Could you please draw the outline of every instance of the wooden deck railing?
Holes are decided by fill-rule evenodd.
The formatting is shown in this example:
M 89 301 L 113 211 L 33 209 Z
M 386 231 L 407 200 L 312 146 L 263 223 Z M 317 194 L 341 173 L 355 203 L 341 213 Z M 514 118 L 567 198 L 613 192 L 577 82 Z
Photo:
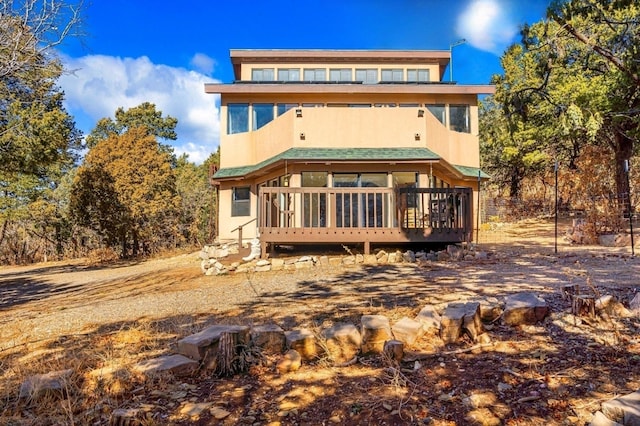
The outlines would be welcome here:
M 399 218 L 401 222 L 400 226 L 405 229 L 412 228 L 428 228 L 448 231 L 455 230 L 461 230 L 465 232 L 470 232 L 472 223 L 472 190 L 468 188 L 400 188 L 397 195 L 398 199 Z
M 472 190 L 468 188 L 448 188 L 436 189 L 414 188 L 314 188 L 262 187 L 259 192 L 258 223 L 263 254 L 268 244 L 349 243 L 364 243 L 364 253 L 369 253 L 371 243 L 387 243 L 430 242 L 457 243 L 472 240 Z
M 362 232 L 374 230 L 392 229 L 407 232 L 413 230 L 427 230 L 431 232 L 454 232 L 463 234 L 466 239 L 470 235 L 472 222 L 472 191 L 468 188 L 315 188 L 262 187 L 259 193 L 259 227 L 262 235 L 276 232 L 280 234 L 287 230 L 315 230 L 318 236 L 322 230 L 332 230 L 331 235 L 358 230 Z

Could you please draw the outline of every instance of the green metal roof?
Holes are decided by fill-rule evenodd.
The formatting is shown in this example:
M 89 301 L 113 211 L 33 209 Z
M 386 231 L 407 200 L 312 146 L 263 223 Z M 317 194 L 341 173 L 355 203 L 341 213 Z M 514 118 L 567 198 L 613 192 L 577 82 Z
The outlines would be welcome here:
M 490 175 L 487 174 L 479 168 L 467 166 L 453 165 L 452 166 L 465 177 L 473 177 L 478 178 L 478 174 L 480 173 L 480 179 L 490 179 Z
M 219 169 L 212 178 L 218 179 L 238 177 L 247 175 L 269 166 L 279 161 L 288 160 L 311 160 L 334 161 L 342 161 L 367 160 L 371 161 L 434 160 L 441 159 L 438 155 L 426 148 L 290 148 L 290 149 L 255 165 L 249 166 Z
M 255 165 L 220 169 L 214 174 L 213 179 L 220 179 L 242 177 L 250 174 L 281 161 L 288 160 L 333 161 L 372 161 L 441 160 L 439 156 L 427 148 L 292 148 Z M 477 178 L 479 171 L 481 179 L 487 179 L 491 177 L 479 168 L 467 166 L 451 165 L 455 170 L 466 178 Z

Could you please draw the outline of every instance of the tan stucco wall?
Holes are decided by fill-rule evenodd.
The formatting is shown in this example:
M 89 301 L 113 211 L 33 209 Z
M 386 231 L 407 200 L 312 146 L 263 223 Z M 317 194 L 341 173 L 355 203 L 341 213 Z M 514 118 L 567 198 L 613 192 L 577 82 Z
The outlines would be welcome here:
M 309 95 L 299 97 L 292 95 L 269 99 L 269 103 L 321 103 L 328 104 L 369 103 L 418 103 L 421 107 L 383 107 L 357 108 L 325 106 L 321 107 L 298 107 L 302 112 L 302 117 L 297 117 L 293 108 L 258 130 L 230 135 L 226 135 L 227 117 L 227 103 L 249 102 L 246 96 L 238 96 L 225 99 L 221 108 L 221 125 L 224 130 L 221 139 L 221 168 L 254 165 L 292 147 L 336 148 L 353 147 L 427 147 L 451 164 L 479 167 L 478 112 L 475 96 L 358 96 L 328 95 L 321 97 Z M 470 104 L 470 117 L 471 133 L 462 133 L 450 131 L 431 115 L 424 105 L 433 103 L 456 104 Z M 424 118 L 418 118 L 418 110 L 424 110 Z M 253 102 L 266 102 L 266 100 L 253 98 Z
M 355 80 L 355 69 L 378 69 L 378 80 L 381 80 L 381 73 L 382 69 L 403 69 L 406 80 L 406 69 L 428 69 L 430 81 L 439 81 L 439 66 L 436 64 L 404 64 L 398 65 L 391 63 L 387 64 L 373 63 L 347 63 L 337 62 L 332 64 L 320 63 L 288 63 L 284 62 L 272 63 L 266 62 L 262 63 L 243 64 L 241 71 L 241 80 L 248 81 L 252 79 L 252 68 L 262 69 L 269 68 L 274 70 L 274 77 L 277 81 L 277 69 L 290 69 L 295 68 L 300 70 L 300 78 L 303 79 L 303 71 L 305 68 L 310 69 L 326 69 L 326 79 L 329 80 L 329 69 L 343 69 L 348 68 L 352 70 L 352 79 Z

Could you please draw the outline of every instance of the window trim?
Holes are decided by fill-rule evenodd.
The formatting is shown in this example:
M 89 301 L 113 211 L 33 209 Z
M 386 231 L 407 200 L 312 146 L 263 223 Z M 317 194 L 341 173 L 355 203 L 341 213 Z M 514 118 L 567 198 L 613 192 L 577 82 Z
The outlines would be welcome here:
M 251 71 L 251 81 L 274 81 L 275 79 L 275 72 L 274 68 L 252 68 Z M 270 71 L 271 73 L 271 78 L 265 78 L 264 73 L 266 71 Z M 260 78 L 256 78 L 256 73 L 258 73 L 259 72 L 263 74 Z
M 247 185 L 243 186 L 232 187 L 231 194 L 231 217 L 245 217 L 251 215 L 251 185 Z M 238 199 L 237 192 L 239 190 L 247 190 L 247 199 Z
M 277 81 L 300 81 L 300 68 L 278 68 L 277 71 Z M 291 79 L 291 73 L 293 72 L 297 72 L 297 78 L 293 79 L 292 77 Z M 285 73 L 286 71 L 287 77 L 288 78 L 282 78 L 281 73 Z
M 248 132 L 250 127 L 249 115 L 250 103 L 229 103 L 226 105 L 227 109 L 227 133 L 228 135 Z M 243 107 L 245 113 L 244 116 L 244 120 L 246 125 L 239 130 L 233 131 L 232 126 L 234 125 L 234 121 L 232 119 L 232 112 L 234 109 L 234 107 Z
M 376 84 L 379 82 L 378 77 L 378 68 L 355 68 L 355 81 L 360 81 L 364 84 Z M 358 76 L 359 73 L 365 73 L 364 80 Z
M 381 69 L 381 81 L 384 82 L 404 82 L 405 80 L 405 73 L 403 68 L 383 68 L 385 69 Z M 385 72 L 390 72 L 391 74 L 391 79 L 385 79 L 384 76 Z M 396 75 L 399 73 L 400 75 L 400 79 L 396 79 Z
M 414 68 L 412 69 L 407 69 L 407 82 L 418 83 L 426 82 L 430 82 L 430 70 L 428 69 L 418 68 Z M 413 72 L 417 73 L 416 74 L 416 78 L 415 79 L 411 79 L 409 74 Z M 420 73 L 425 73 L 426 75 L 426 79 L 422 80 L 420 78 Z
M 449 104 L 449 130 L 464 133 L 471 133 L 470 104 Z M 458 127 L 454 128 L 454 123 L 452 119 L 452 109 L 457 107 L 461 107 L 465 108 L 464 127 Z
M 346 82 L 351 82 L 353 77 L 353 69 L 351 68 L 333 68 L 329 69 L 329 81 Z M 332 73 L 333 73 L 338 71 L 340 75 L 338 79 L 332 78 Z M 347 71 L 348 73 L 348 78 L 345 79 L 346 75 Z

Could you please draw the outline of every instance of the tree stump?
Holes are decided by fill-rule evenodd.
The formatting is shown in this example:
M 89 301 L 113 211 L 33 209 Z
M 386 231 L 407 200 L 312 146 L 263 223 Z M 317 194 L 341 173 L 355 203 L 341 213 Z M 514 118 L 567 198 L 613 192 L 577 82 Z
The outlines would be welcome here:
M 401 362 L 404 355 L 404 342 L 397 340 L 389 340 L 384 343 L 383 353 L 388 359 L 397 363 Z
M 222 332 L 220 336 L 217 357 L 217 369 L 220 374 L 224 376 L 230 376 L 234 374 L 234 363 L 236 356 L 236 347 L 234 339 L 234 334 L 230 332 Z
M 595 298 L 591 296 L 583 295 L 574 295 L 572 301 L 572 314 L 576 316 L 580 316 L 595 317 Z
M 574 295 L 575 296 L 576 296 L 580 294 L 580 289 L 578 284 L 569 284 L 571 285 L 567 285 L 563 286 L 562 291 L 563 298 L 566 300 L 572 300 Z

